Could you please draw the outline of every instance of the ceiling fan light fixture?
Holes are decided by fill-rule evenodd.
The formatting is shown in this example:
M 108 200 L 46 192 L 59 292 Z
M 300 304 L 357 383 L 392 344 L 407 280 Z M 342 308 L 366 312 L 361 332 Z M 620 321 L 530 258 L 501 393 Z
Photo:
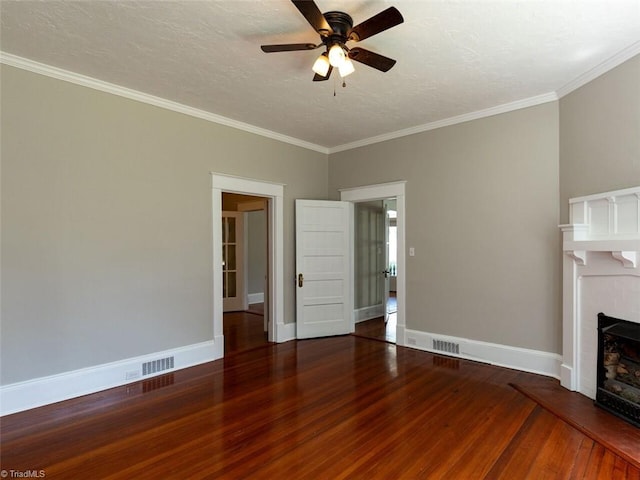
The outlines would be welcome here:
M 313 71 L 318 75 L 322 77 L 326 77 L 330 67 L 330 63 L 326 53 L 322 53 L 316 60 L 312 68 Z
M 334 43 L 330 48 L 328 53 L 329 63 L 334 67 L 340 68 L 345 61 L 347 57 L 345 52 L 342 46 L 338 43 Z
M 322 13 L 316 4 L 315 0 L 291 0 L 294 6 L 302 15 L 320 38 L 320 43 L 304 43 L 261 45 L 261 50 L 266 53 L 312 50 L 323 47 L 327 50 L 313 64 L 312 69 L 315 73 L 312 81 L 316 82 L 329 80 L 333 69 L 339 69 L 342 78 L 354 72 L 354 67 L 352 60 L 385 73 L 395 65 L 395 60 L 360 47 L 349 48 L 346 44 L 350 42 L 359 42 L 385 31 L 404 22 L 402 15 L 395 7 L 390 7 L 354 26 L 352 17 L 347 13 L 340 11 L 329 11 Z
M 344 78 L 345 77 L 349 75 L 355 71 L 355 68 L 353 62 L 348 58 L 347 57 L 341 66 L 339 66 L 339 72 L 340 76 Z

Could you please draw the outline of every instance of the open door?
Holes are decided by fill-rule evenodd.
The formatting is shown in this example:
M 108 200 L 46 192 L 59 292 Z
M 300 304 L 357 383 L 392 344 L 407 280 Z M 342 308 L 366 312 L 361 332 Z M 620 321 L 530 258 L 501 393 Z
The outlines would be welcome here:
M 354 327 L 352 315 L 351 294 L 350 222 L 351 206 L 350 202 L 307 200 L 296 200 L 296 318 L 297 338 L 309 338 L 348 334 L 353 332 Z
M 247 308 L 246 301 L 246 287 L 244 279 L 244 251 L 243 214 L 239 212 L 230 212 L 222 211 L 222 251 L 223 297 L 223 312 L 244 310 Z

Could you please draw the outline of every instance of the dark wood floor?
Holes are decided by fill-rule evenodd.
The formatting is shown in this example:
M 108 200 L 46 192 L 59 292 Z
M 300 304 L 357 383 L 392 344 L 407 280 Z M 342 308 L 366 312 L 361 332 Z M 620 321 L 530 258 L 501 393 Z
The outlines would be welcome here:
M 355 335 L 367 338 L 379 340 L 391 343 L 396 343 L 396 325 L 397 313 L 389 314 L 389 318 L 386 323 L 384 317 L 380 317 L 355 324 Z
M 640 479 L 640 470 L 567 423 L 512 386 L 539 388 L 558 385 L 556 381 L 525 373 L 427 353 L 355 336 L 347 336 L 273 344 L 234 353 L 220 360 L 134 384 L 1 418 L 2 468 L 8 471 L 42 470 L 48 478 L 127 479 L 248 478 L 333 479 L 352 478 L 381 479 Z
M 395 292 L 391 292 L 387 304 L 388 319 L 385 323 L 384 317 L 380 317 L 355 324 L 355 328 L 354 335 L 375 339 L 392 343 L 396 343 L 397 309 L 397 302 Z
M 268 344 L 268 336 L 264 329 L 263 304 L 252 304 L 247 312 L 232 312 L 224 313 L 223 322 L 223 332 L 225 344 L 225 354 L 229 354 L 248 349 L 264 346 Z

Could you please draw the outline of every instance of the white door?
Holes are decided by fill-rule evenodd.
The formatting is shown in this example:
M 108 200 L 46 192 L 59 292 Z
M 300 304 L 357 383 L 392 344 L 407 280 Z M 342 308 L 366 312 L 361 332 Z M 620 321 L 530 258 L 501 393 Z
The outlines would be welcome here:
M 351 206 L 350 202 L 306 200 L 296 200 L 296 308 L 297 338 L 309 338 L 348 334 L 354 330 L 352 314 L 351 297 L 350 218 Z
M 247 308 L 246 301 L 246 289 L 244 279 L 244 244 L 243 213 L 239 212 L 226 212 L 222 211 L 222 254 L 223 266 L 222 270 L 223 278 L 223 312 L 244 310 Z

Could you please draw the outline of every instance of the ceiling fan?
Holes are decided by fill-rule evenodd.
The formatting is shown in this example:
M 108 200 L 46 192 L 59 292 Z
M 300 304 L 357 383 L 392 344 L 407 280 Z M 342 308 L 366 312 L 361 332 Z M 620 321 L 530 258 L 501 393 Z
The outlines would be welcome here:
M 392 59 L 359 47 L 350 48 L 346 45 L 348 41 L 358 42 L 397 25 L 404 21 L 399 11 L 394 7 L 390 7 L 354 27 L 352 18 L 346 13 L 338 11 L 330 11 L 322 14 L 313 0 L 292 0 L 292 2 L 309 23 L 320 36 L 321 44 L 307 43 L 268 45 L 261 45 L 261 50 L 267 53 L 289 51 L 312 50 L 325 46 L 325 50 L 318 58 L 312 68 L 315 73 L 312 81 L 321 81 L 328 80 L 334 67 L 338 69 L 342 78 L 350 74 L 355 70 L 352 60 L 362 63 L 385 73 L 394 66 L 396 61 Z

